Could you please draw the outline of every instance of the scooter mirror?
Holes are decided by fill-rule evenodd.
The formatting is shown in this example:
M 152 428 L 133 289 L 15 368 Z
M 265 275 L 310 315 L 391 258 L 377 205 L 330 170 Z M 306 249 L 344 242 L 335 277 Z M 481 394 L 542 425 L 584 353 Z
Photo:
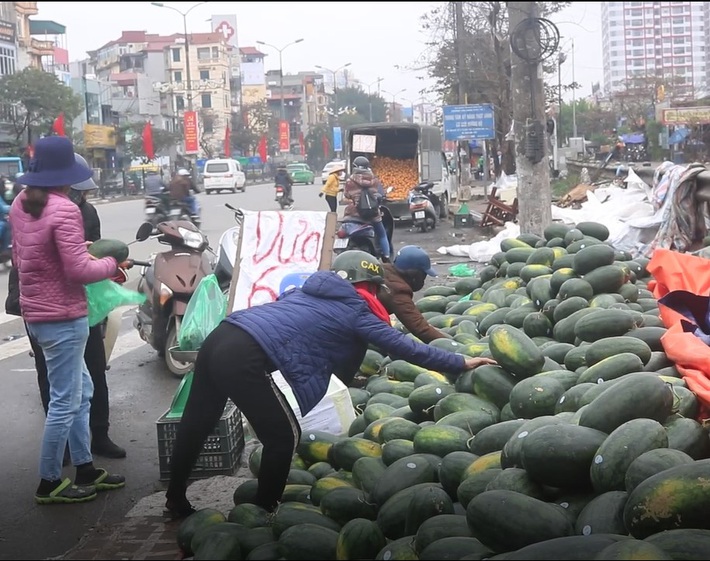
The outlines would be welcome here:
M 148 222 L 144 222 L 139 228 L 136 234 L 136 241 L 144 241 L 148 239 L 152 233 L 153 229 L 153 225 Z

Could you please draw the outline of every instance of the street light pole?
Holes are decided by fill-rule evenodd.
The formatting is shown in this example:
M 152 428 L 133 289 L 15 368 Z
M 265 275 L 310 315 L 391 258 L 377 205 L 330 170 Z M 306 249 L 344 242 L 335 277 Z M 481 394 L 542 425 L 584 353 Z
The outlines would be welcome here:
M 404 88 L 395 93 L 392 93 L 382 89 L 382 93 L 384 93 L 392 96 L 392 120 L 394 120 L 396 108 L 396 96 L 406 91 L 406 88 Z
M 279 65 L 280 87 L 280 117 L 282 121 L 286 120 L 285 112 L 284 93 L 284 79 L 282 58 L 282 54 L 285 49 L 291 46 L 304 41 L 303 37 L 296 40 L 280 48 L 274 45 L 258 40 L 255 42 L 260 45 L 266 46 L 272 48 L 278 52 L 279 56 Z
M 176 8 L 160 2 L 150 2 L 153 6 L 170 9 L 181 15 L 183 19 L 184 37 L 184 46 L 186 61 L 185 60 L 186 78 L 186 88 L 187 110 L 191 112 L 194 110 L 192 90 L 191 71 L 189 41 L 187 23 L 187 17 L 190 12 L 197 7 L 206 3 L 208 3 L 203 1 L 192 5 L 189 9 L 184 12 Z M 196 181 L 196 157 L 190 157 L 192 168 L 191 172 L 193 181 Z
M 378 77 L 375 81 L 368 85 L 366 85 L 368 91 L 369 111 L 369 122 L 373 122 L 373 115 L 372 96 L 371 89 L 376 83 L 379 87 L 380 82 L 384 79 Z
M 338 102 L 337 91 L 337 74 L 339 71 L 351 66 L 350 62 L 334 70 L 328 68 L 323 66 L 317 65 L 315 67 L 316 69 L 323 70 L 330 72 L 333 76 L 334 100 L 335 105 L 333 115 L 334 113 L 334 122 L 337 124 L 339 116 Z

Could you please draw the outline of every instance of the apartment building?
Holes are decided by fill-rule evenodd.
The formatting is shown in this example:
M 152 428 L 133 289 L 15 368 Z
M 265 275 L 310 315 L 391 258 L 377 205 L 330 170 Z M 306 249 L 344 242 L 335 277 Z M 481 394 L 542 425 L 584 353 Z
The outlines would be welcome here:
M 89 66 L 97 79 L 112 84 L 112 105 L 123 121 L 151 120 L 155 126 L 169 130 L 181 130 L 184 112 L 191 107 L 200 114 L 201 140 L 217 149 L 223 145 L 223 140 L 230 121 L 232 103 L 231 88 L 231 70 L 233 63 L 229 47 L 222 33 L 194 33 L 188 35 L 188 47 L 186 52 L 184 35 L 180 34 L 165 36 L 139 31 L 124 31 L 120 37 L 89 53 Z M 189 51 L 189 64 L 185 53 Z
M 653 77 L 656 82 L 668 83 L 668 89 L 676 100 L 695 99 L 708 95 L 708 59 L 705 51 L 709 33 L 710 11 L 708 2 L 601 2 L 602 30 L 602 51 L 605 94 L 611 94 L 621 91 L 635 80 Z

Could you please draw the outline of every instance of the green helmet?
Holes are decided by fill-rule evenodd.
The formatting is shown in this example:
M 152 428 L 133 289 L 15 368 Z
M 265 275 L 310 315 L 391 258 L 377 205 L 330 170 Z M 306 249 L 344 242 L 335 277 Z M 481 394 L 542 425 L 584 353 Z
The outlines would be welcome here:
M 338 255 L 333 261 L 330 269 L 336 273 L 342 278 L 352 283 L 363 282 L 371 282 L 380 285 L 384 283 L 382 264 L 373 255 L 361 250 L 348 250 Z

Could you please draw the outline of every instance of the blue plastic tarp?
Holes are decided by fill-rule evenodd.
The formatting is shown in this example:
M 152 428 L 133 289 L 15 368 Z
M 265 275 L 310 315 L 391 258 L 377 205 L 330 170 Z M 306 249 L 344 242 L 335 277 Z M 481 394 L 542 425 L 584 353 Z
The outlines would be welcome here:
M 684 127 L 677 127 L 674 131 L 669 138 L 669 144 L 677 144 L 683 142 L 689 135 L 689 130 Z

